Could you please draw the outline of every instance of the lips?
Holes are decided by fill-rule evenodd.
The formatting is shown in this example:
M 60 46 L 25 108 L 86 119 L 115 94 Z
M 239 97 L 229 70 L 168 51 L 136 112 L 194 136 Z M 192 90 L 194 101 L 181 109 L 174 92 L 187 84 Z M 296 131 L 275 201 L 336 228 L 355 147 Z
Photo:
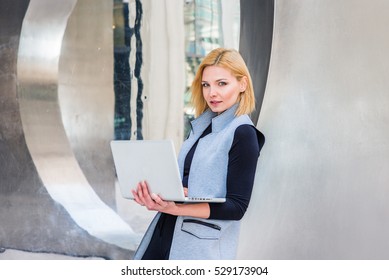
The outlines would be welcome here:
M 219 104 L 223 102 L 221 101 L 210 101 L 210 104 L 214 106 L 218 105 Z

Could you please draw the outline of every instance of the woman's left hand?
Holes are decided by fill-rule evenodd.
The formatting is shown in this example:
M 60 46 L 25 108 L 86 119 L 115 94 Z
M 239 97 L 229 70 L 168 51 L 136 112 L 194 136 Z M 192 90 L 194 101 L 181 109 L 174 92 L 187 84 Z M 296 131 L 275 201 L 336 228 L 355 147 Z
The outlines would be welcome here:
M 153 193 L 149 193 L 149 189 L 146 181 L 142 181 L 138 183 L 136 190 L 132 190 L 133 195 L 136 202 L 141 205 L 146 207 L 148 210 L 152 210 L 170 214 L 174 214 L 174 210 L 176 210 L 176 205 L 174 202 L 170 201 L 165 201 L 159 196 Z

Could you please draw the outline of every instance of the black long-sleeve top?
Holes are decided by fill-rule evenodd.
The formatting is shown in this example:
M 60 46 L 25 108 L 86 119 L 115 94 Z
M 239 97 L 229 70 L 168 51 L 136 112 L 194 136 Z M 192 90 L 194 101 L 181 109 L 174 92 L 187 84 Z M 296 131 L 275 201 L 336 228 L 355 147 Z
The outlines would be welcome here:
M 240 220 L 246 211 L 250 200 L 258 157 L 259 156 L 260 148 L 258 141 L 256 129 L 250 125 L 241 125 L 236 129 L 231 147 L 229 153 L 227 177 L 227 181 L 226 203 L 209 203 L 210 207 L 210 219 L 233 220 Z M 190 175 L 190 167 L 194 153 L 197 147 L 198 140 L 188 153 L 184 162 L 183 183 L 184 187 L 188 185 L 188 179 Z M 202 133 L 201 138 L 211 133 L 211 125 Z

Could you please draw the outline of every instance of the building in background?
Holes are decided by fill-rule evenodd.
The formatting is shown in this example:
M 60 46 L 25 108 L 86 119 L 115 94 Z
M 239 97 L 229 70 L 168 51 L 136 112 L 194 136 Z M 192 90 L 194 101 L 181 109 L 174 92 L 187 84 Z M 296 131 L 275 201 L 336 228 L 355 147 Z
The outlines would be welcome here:
M 226 47 L 238 49 L 239 41 L 240 9 L 240 0 L 185 0 L 184 11 L 185 33 L 185 51 L 186 73 L 186 90 L 184 98 L 184 105 L 185 131 L 184 136 L 188 135 L 189 123 L 194 117 L 193 109 L 190 104 L 190 87 L 197 69 L 202 60 L 212 49 L 220 47 Z
M 116 139 L 143 139 L 143 116 L 144 112 L 142 95 L 147 95 L 143 90 L 142 76 L 139 69 L 149 62 L 142 60 L 144 50 L 137 41 L 141 41 L 141 28 L 145 28 L 144 35 L 148 37 L 147 29 L 152 23 L 146 18 L 141 21 L 142 13 L 142 1 L 126 0 L 114 0 L 114 21 L 113 25 L 114 31 L 114 80 L 115 102 L 115 117 L 114 122 Z M 193 119 L 194 113 L 190 103 L 190 86 L 198 66 L 204 56 L 213 49 L 219 47 L 229 47 L 238 49 L 239 41 L 240 11 L 240 0 L 183 0 L 183 5 L 185 46 L 181 53 L 185 58 L 185 88 L 183 93 L 184 121 L 184 138 L 187 134 L 189 121 Z M 155 3 L 150 7 L 151 11 L 146 11 L 146 16 L 156 7 Z M 153 133 L 146 133 L 146 138 L 150 138 Z M 143 2 L 147 6 L 148 2 Z M 136 55 L 131 54 L 136 51 Z

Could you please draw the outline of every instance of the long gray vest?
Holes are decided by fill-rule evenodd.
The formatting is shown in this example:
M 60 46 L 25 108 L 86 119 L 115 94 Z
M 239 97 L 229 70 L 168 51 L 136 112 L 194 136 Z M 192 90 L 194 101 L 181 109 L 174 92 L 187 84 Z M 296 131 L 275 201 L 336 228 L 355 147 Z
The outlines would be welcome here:
M 243 124 L 252 124 L 250 118 L 246 115 L 235 117 L 237 105 L 235 105 L 218 116 L 210 110 L 205 112 L 191 123 L 192 129 L 189 137 L 183 144 L 178 159 L 181 175 L 182 177 L 185 157 L 193 145 L 199 138 L 208 125 L 212 122 L 212 132 L 200 140 L 193 157 L 188 184 L 189 190 L 189 197 L 226 197 L 226 184 L 228 161 L 228 154 L 231 147 L 235 131 L 237 127 Z M 240 221 L 203 219 L 183 216 L 178 216 L 175 227 L 169 258 L 186 260 L 193 259 L 234 259 L 236 255 L 237 244 L 239 235 Z M 151 239 L 154 230 L 160 215 L 159 212 L 151 223 L 133 259 L 141 259 Z

